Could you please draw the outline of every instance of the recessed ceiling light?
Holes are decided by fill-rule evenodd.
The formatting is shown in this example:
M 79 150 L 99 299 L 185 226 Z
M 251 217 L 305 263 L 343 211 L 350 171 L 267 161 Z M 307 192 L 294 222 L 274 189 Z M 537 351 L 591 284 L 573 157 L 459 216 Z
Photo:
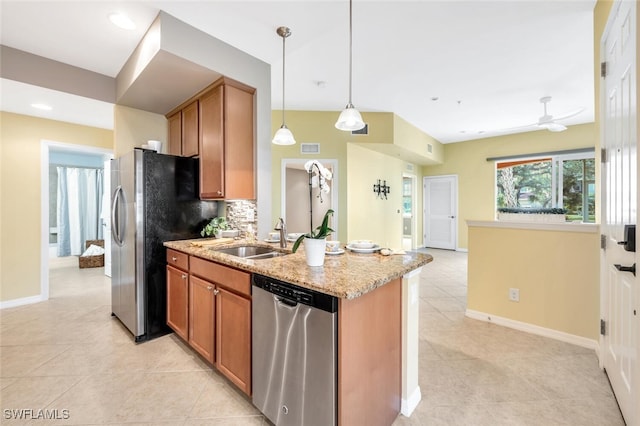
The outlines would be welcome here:
M 133 30 L 137 27 L 132 20 L 127 16 L 121 13 L 110 13 L 109 18 L 112 23 L 120 28 L 127 30 Z
M 434 96 L 430 98 L 432 100 L 430 101 L 435 101 L 439 100 L 439 97 L 435 96 Z
M 39 103 L 34 103 L 30 105 L 32 106 L 31 107 L 42 110 L 51 111 L 53 108 L 50 106 L 45 104 Z

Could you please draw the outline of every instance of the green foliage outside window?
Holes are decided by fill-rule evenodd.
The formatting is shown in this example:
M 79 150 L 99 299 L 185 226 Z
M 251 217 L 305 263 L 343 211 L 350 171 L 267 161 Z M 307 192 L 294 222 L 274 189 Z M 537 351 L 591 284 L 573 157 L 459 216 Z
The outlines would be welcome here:
M 560 208 L 566 211 L 567 220 L 574 221 L 595 222 L 595 162 L 593 158 L 583 158 L 575 159 L 558 157 L 535 160 L 514 161 L 501 163 L 497 163 L 496 174 L 497 191 L 496 208 L 538 211 L 547 209 Z M 562 194 L 560 203 L 554 194 Z M 552 188 L 555 175 L 556 188 Z

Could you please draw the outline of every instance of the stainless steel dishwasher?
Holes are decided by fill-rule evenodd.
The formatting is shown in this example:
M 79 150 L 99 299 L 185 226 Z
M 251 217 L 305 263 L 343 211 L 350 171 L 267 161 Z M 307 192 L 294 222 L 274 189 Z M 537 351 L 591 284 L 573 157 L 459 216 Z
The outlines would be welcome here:
M 337 298 L 260 275 L 253 274 L 252 308 L 252 384 L 254 405 L 277 426 L 317 426 L 337 425 Z

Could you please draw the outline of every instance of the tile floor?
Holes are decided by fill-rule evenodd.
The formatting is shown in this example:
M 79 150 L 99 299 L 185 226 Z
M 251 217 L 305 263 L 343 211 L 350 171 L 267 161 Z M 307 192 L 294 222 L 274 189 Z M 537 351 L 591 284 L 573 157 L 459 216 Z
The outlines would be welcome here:
M 172 334 L 136 346 L 123 327 L 110 316 L 110 280 L 103 275 L 103 268 L 78 270 L 76 258 L 53 262 L 50 272 L 51 298 L 47 302 L 0 311 L 0 392 L 3 424 L 26 424 L 247 425 L 269 424 L 242 394 L 199 359 L 186 345 Z M 399 417 L 393 425 L 624 425 L 605 375 L 598 368 L 594 351 L 463 317 L 466 300 L 466 254 L 430 249 L 435 261 L 424 268 L 421 276 L 420 361 L 420 381 L 422 400 L 411 418 Z M 47 409 L 65 420 L 14 420 L 12 410 Z

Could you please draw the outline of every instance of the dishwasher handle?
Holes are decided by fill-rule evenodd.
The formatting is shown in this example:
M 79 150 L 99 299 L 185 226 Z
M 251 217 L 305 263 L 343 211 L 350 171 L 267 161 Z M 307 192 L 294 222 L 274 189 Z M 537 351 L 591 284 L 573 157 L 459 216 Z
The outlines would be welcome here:
M 274 299 L 277 303 L 285 305 L 289 307 L 295 307 L 299 304 L 297 303 L 299 302 L 292 300 L 282 297 L 274 295 L 273 297 Z

